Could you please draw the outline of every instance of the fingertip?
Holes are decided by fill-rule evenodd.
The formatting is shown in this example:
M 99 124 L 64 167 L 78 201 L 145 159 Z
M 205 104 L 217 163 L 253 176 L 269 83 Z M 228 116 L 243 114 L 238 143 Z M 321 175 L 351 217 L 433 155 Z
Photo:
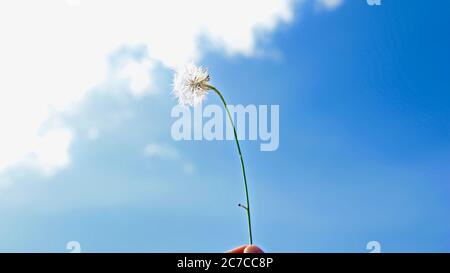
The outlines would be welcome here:
M 264 251 L 262 249 L 255 245 L 250 245 L 246 247 L 245 248 L 243 253 L 264 253 Z
M 244 245 L 239 247 L 238 247 L 231 250 L 227 251 L 227 253 L 244 253 L 244 251 L 247 247 L 249 245 Z

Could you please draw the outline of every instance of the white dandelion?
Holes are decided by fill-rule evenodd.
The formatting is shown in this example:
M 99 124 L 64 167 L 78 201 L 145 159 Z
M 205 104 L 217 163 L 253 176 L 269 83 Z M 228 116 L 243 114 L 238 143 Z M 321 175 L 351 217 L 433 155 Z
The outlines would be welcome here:
M 191 63 L 187 65 L 181 70 L 176 72 L 173 81 L 173 93 L 178 100 L 179 104 L 190 106 L 195 106 L 199 104 L 204 101 L 209 90 L 211 90 L 209 83 L 210 78 L 207 69 L 202 67 L 198 67 Z
M 249 242 L 252 246 L 253 242 L 250 209 L 250 204 L 248 186 L 245 169 L 244 161 L 233 119 L 226 102 L 220 91 L 215 87 L 209 83 L 210 77 L 206 68 L 198 67 L 191 63 L 192 64 L 187 65 L 181 70 L 175 73 L 173 84 L 173 94 L 178 98 L 178 102 L 183 105 L 195 106 L 204 101 L 209 91 L 212 91 L 218 95 L 226 110 L 229 120 L 232 125 L 237 149 L 239 155 L 245 189 L 246 201 L 246 205 L 239 204 L 240 207 L 244 208 L 247 214 Z

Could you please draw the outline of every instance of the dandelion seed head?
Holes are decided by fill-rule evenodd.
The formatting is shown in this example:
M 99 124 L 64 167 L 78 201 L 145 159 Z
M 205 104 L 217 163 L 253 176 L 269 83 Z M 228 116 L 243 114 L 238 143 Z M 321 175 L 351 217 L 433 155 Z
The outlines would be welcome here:
M 181 105 L 195 106 L 204 101 L 206 97 L 206 95 L 210 89 L 209 83 L 210 77 L 208 71 L 204 68 L 200 66 L 197 66 L 192 63 L 187 65 L 183 68 L 175 73 L 173 81 L 173 93 L 178 100 Z

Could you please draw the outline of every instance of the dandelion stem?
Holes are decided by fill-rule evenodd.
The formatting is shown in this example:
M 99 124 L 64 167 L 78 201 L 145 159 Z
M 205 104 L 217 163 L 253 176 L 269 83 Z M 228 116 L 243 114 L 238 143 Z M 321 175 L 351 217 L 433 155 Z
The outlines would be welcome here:
M 249 239 L 250 245 L 254 244 L 253 243 L 252 233 L 251 220 L 250 206 L 249 197 L 248 186 L 247 182 L 245 169 L 243 157 L 240 146 L 235 126 L 233 120 L 233 119 L 229 110 L 226 102 L 223 96 L 220 91 L 213 86 L 209 85 L 207 86 L 212 89 L 220 98 L 227 112 L 228 117 L 232 126 L 236 144 L 238 151 L 240 159 L 243 177 L 245 189 L 246 199 L 246 206 L 241 206 L 246 210 L 247 214 L 248 221 Z

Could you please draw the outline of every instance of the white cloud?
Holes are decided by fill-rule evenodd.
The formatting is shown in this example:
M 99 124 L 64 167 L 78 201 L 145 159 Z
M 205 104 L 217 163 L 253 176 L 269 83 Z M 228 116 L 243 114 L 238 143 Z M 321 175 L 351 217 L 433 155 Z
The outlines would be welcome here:
M 73 136 L 72 132 L 67 129 L 55 129 L 46 132 L 42 137 L 38 138 L 37 146 L 33 149 L 33 153 L 31 153 L 31 164 L 40 168 L 46 175 L 50 175 L 54 173 L 58 168 L 66 165 L 70 160 L 69 152 L 67 148 L 70 144 L 72 140 Z
M 134 60 L 130 60 L 126 63 L 121 71 L 119 76 L 124 79 L 128 81 L 129 85 L 129 89 L 133 96 L 139 97 L 145 95 L 149 93 L 149 89 L 153 84 L 154 79 L 151 77 L 153 68 L 155 70 L 155 63 L 149 59 L 146 59 L 138 61 Z
M 145 147 L 144 152 L 147 157 L 151 157 L 163 159 L 170 159 L 175 160 L 173 159 L 178 159 L 179 155 L 177 150 L 173 147 L 168 145 L 155 143 L 150 143 L 152 144 L 149 144 Z
M 170 160 L 174 161 L 181 166 L 181 170 L 184 174 L 189 175 L 194 174 L 195 170 L 195 166 L 191 162 L 183 160 L 182 157 L 176 148 L 170 145 L 161 143 L 149 143 L 144 149 L 144 155 L 147 157 L 157 159 Z
M 100 84 L 107 78 L 107 61 L 109 56 L 122 45 L 132 46 L 143 45 L 149 49 L 149 57 L 169 67 L 177 67 L 189 60 L 198 60 L 202 55 L 199 37 L 206 38 L 216 48 L 220 48 L 228 54 L 241 54 L 250 55 L 255 52 L 256 33 L 272 32 L 280 22 L 289 22 L 293 17 L 294 0 L 158 0 L 66 0 L 40 1 L 28 0 L 0 1 L 0 32 L 2 36 L 0 47 L 0 147 L 0 172 L 35 155 L 37 164 L 49 172 L 68 163 L 68 151 L 72 137 L 68 129 L 54 133 L 42 131 L 42 124 L 53 115 L 72 110 L 91 88 Z M 128 62 L 120 76 L 129 82 L 131 94 L 138 96 L 146 94 L 153 83 L 151 72 L 153 65 L 150 60 Z M 45 141 L 48 136 L 53 141 Z
M 317 4 L 318 4 L 322 7 L 328 10 L 332 10 L 336 8 L 342 4 L 343 2 L 343 0 L 316 0 Z
M 68 148 L 73 138 L 73 133 L 68 128 L 55 128 L 46 131 L 44 134 L 38 134 L 33 138 L 28 139 L 27 146 L 25 147 L 17 147 L 13 145 L 9 146 L 2 144 L 2 151 L 0 154 L 0 174 L 3 169 L 14 166 L 11 163 L 21 163 L 32 168 L 36 168 L 44 174 L 47 175 L 52 175 L 58 168 L 66 165 L 70 160 Z
M 81 4 L 81 0 L 66 0 L 67 4 L 71 6 L 79 6 Z

